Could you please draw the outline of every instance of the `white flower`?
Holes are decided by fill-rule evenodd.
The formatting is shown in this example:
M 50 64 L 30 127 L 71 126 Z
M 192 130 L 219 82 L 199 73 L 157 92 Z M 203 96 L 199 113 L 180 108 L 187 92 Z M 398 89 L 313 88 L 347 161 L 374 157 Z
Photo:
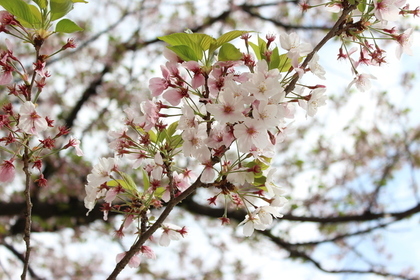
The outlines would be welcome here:
M 413 55 L 411 48 L 413 40 L 413 35 L 412 37 L 413 32 L 413 28 L 409 28 L 401 34 L 397 36 L 395 36 L 395 38 L 399 44 L 396 50 L 396 54 L 397 58 L 400 58 L 402 53 L 405 53 L 409 55 Z
M 37 114 L 36 109 L 35 111 L 35 106 L 32 102 L 28 101 L 27 101 L 21 106 L 19 114 L 20 115 L 18 127 L 23 131 L 28 134 L 38 135 L 38 133 L 43 131 L 47 129 L 48 128 L 48 124 L 45 118 L 43 118 Z
M 159 245 L 166 247 L 169 246 L 171 240 L 180 240 L 186 232 L 185 228 L 182 228 L 176 225 L 168 223 L 163 223 L 162 226 L 163 232 L 161 236 L 159 241 Z
M 84 200 L 85 207 L 89 210 L 87 214 L 93 209 L 97 198 L 101 197 L 101 196 L 105 195 L 106 189 L 100 190 L 99 191 L 98 187 L 110 179 L 111 172 L 117 168 L 116 162 L 114 158 L 99 158 L 99 163 L 94 166 L 91 173 L 87 177 L 88 184 L 85 186 L 86 196 Z
M 301 44 L 300 39 L 298 34 L 293 32 L 289 34 L 285 33 L 284 33 L 280 35 L 280 43 L 282 48 L 288 51 L 287 55 L 292 61 L 292 67 L 297 68 L 299 63 L 298 60 L 301 56 L 304 56 L 311 52 L 311 45 L 308 43 L 302 43 Z
M 405 2 L 405 0 L 374 0 L 374 13 L 377 19 L 381 21 L 393 21 L 397 20 L 399 15 L 400 9 L 399 9 Z
M 312 90 L 310 99 L 307 102 L 301 99 L 299 99 L 299 105 L 307 111 L 307 115 L 313 117 L 317 112 L 318 107 L 325 105 L 326 103 L 327 96 L 325 95 L 324 94 L 326 90 L 325 88 L 317 88 L 313 90 Z
M 326 79 L 325 76 L 326 72 L 322 66 L 318 63 L 319 57 L 319 56 L 316 52 L 313 57 L 308 64 L 308 66 L 311 72 L 321 79 L 325 80 Z
M 354 84 L 355 84 L 357 89 L 363 92 L 369 89 L 370 89 L 371 85 L 370 79 L 376 79 L 376 77 L 370 74 L 357 74 L 353 81 L 348 85 L 348 90 Z
M 239 124 L 234 127 L 234 135 L 236 138 L 239 151 L 245 153 L 249 152 L 253 145 L 259 149 L 263 149 L 270 145 L 271 143 L 266 129 L 263 129 L 264 126 L 262 122 L 254 119 L 246 119 L 243 123 Z

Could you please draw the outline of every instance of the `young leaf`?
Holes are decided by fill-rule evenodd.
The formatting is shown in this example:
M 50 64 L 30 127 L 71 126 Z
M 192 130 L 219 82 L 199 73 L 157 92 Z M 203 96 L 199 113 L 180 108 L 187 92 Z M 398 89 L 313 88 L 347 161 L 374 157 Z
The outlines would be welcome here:
M 32 13 L 31 9 L 27 3 L 22 0 L 0 0 L 0 5 L 10 13 L 16 17 L 19 21 L 23 20 L 22 24 L 26 23 L 30 25 L 33 25 L 39 23 L 35 17 Z
M 238 60 L 242 58 L 242 53 L 232 44 L 228 43 L 224 43 L 221 48 L 219 52 L 218 59 L 220 61 L 231 61 Z
M 182 45 L 191 46 L 195 43 L 192 40 L 192 34 L 182 33 L 175 33 L 169 35 L 158 37 L 158 39 L 163 41 L 167 43 L 172 46 Z
M 269 70 L 278 68 L 279 67 L 280 59 L 278 48 L 277 46 L 275 49 L 273 49 L 270 59 L 269 66 Z
M 280 72 L 285 72 L 290 71 L 288 70 L 292 67 L 291 62 L 291 61 L 287 56 L 287 54 L 283 54 L 279 56 L 280 63 L 279 61 L 279 63 L 278 68 Z
M 38 7 L 42 9 L 46 8 L 48 3 L 47 0 L 34 0 L 34 1 L 38 6 Z
M 79 31 L 82 31 L 83 29 L 77 25 L 77 24 L 72 21 L 68 19 L 63 19 L 59 21 L 56 26 L 55 31 L 56 32 L 71 33 Z
M 216 42 L 216 39 L 208 35 L 204 34 L 196 33 L 192 33 L 194 34 L 188 34 L 191 38 L 191 40 L 201 47 L 201 51 L 205 51 L 209 49 L 212 43 Z
M 248 43 L 252 48 L 254 52 L 256 57 L 258 60 L 262 60 L 261 52 L 259 46 L 251 42 L 248 42 Z
M 169 137 L 173 136 L 176 131 L 176 127 L 177 128 L 179 122 L 177 121 L 173 123 L 169 125 L 170 126 L 166 129 L 167 133 L 168 138 Z
M 217 47 L 219 47 L 223 45 L 223 44 L 231 41 L 239 37 L 244 34 L 249 33 L 249 31 L 230 31 L 222 35 L 216 40 L 217 44 Z
M 179 57 L 180 58 L 185 61 L 192 61 L 190 60 L 196 61 L 200 60 L 202 56 L 202 52 L 201 55 L 201 57 L 191 48 L 189 46 L 183 45 L 176 45 L 174 46 L 168 46 L 167 48 L 171 50 L 176 53 Z
M 73 8 L 73 4 L 72 0 L 50 0 L 50 7 L 51 21 L 53 21 L 59 19 L 63 17 L 70 12 Z M 70 32 L 65 32 L 68 33 L 72 33 Z M 65 31 L 60 31 L 63 32 Z
M 143 179 L 143 188 L 145 191 L 148 190 L 149 186 L 150 186 L 150 182 L 149 177 L 145 170 L 142 168 L 141 168 Z

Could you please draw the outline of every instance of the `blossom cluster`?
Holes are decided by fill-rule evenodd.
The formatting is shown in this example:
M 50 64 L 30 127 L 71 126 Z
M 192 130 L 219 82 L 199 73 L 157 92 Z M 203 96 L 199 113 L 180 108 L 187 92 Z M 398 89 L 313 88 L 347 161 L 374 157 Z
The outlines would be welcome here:
M 14 46 L 9 39 L 5 39 L 6 50 L 0 50 L 0 85 L 7 86 L 8 95 L 11 96 L 11 101 L 2 106 L 0 116 L 0 149 L 9 155 L 9 159 L 0 162 L 0 182 L 11 182 L 15 178 L 16 170 L 15 164 L 17 159 L 26 158 L 33 169 L 38 170 L 39 176 L 34 182 L 39 186 L 43 187 L 48 184 L 42 173 L 42 159 L 49 154 L 55 153 L 73 146 L 78 156 L 82 157 L 83 153 L 79 146 L 80 141 L 72 137 L 65 144 L 58 148 L 56 143 L 58 138 L 69 134 L 69 129 L 63 126 L 54 129 L 54 120 L 50 117 L 42 115 L 37 107 L 37 101 L 51 74 L 45 68 L 48 55 L 37 53 L 36 60 L 33 64 L 31 69 L 27 69 L 13 52 Z M 18 38 L 14 32 L 28 37 L 21 39 L 27 41 L 34 36 L 30 30 L 21 25 L 13 15 L 6 11 L 0 11 L 0 31 Z M 72 40 L 68 40 L 66 47 L 74 47 Z M 22 84 L 16 83 L 14 78 L 21 78 Z M 11 104 L 19 101 L 17 106 Z M 38 49 L 42 46 L 38 43 Z
M 113 140 L 109 147 L 115 151 L 115 158 L 101 158 L 87 178 L 85 206 L 91 211 L 98 200 L 104 200 L 102 210 L 106 219 L 110 210 L 124 215 L 124 220 L 117 232 L 117 236 L 124 237 L 124 230 L 137 218 L 150 226 L 154 221 L 148 219 L 151 208 L 158 208 L 175 198 L 197 182 L 210 193 L 208 203 L 225 207 L 225 214 L 220 218 L 223 224 L 229 223 L 228 208 L 245 209 L 247 215 L 242 223 L 244 235 L 250 236 L 254 229 L 264 230 L 270 227 L 274 218 L 281 218 L 280 210 L 288 202 L 281 187 L 275 184 L 275 168 L 271 167 L 271 160 L 275 154 L 276 146 L 283 141 L 289 132 L 288 124 L 292 122 L 297 103 L 312 117 L 316 114 L 318 107 L 325 104 L 325 87 L 319 85 L 303 88 L 287 96 L 285 90 L 290 69 L 298 68 L 300 57 L 309 52 L 309 45 L 301 42 L 296 33 L 280 36 L 280 44 L 285 47 L 285 52 L 276 66 L 265 59 L 257 59 L 249 53 L 244 53 L 236 60 L 216 60 L 211 63 L 200 61 L 185 61 L 175 52 L 168 50 L 164 53 L 169 62 L 161 66 L 162 77 L 155 77 L 150 80 L 149 86 L 153 99 L 142 102 L 139 106 L 126 109 L 125 125 L 121 130 L 108 133 Z M 161 224 L 162 233 L 159 244 L 166 247 L 171 240 L 177 240 L 188 231 L 175 225 Z M 123 172 L 122 166 L 128 163 L 141 177 L 139 187 L 131 176 Z M 316 58 L 307 70 L 322 76 L 323 70 Z M 270 34 L 267 38 L 267 43 L 260 46 L 267 54 L 273 50 L 268 46 L 276 38 Z M 249 35 L 243 32 L 238 35 L 248 44 Z M 137 231 L 143 232 L 141 225 Z
M 397 44 L 395 54 L 397 58 L 401 57 L 402 53 L 412 55 L 411 47 L 413 38 L 413 29 L 409 28 L 403 31 L 399 31 L 394 23 L 403 16 L 412 15 L 415 17 L 420 15 L 420 7 L 411 10 L 409 4 L 406 4 L 406 0 L 378 0 L 370 1 L 362 0 L 357 7 L 351 14 L 341 31 L 342 33 L 340 37 L 342 44 L 339 50 L 338 60 L 349 60 L 355 77 L 348 87 L 349 88 L 355 85 L 358 90 L 363 91 L 369 90 L 371 86 L 371 80 L 377 77 L 367 73 L 363 73 L 358 69 L 360 65 L 369 66 L 380 66 L 386 62 L 386 51 L 377 43 L 385 39 L 395 41 Z M 335 2 L 328 5 L 331 10 L 335 12 L 340 12 L 344 7 L 344 1 L 340 3 Z M 358 46 L 348 49 L 348 44 L 356 42 Z M 354 56 L 359 53 L 358 59 Z M 373 33 L 378 35 L 372 37 Z M 307 5 L 305 9 L 310 8 Z

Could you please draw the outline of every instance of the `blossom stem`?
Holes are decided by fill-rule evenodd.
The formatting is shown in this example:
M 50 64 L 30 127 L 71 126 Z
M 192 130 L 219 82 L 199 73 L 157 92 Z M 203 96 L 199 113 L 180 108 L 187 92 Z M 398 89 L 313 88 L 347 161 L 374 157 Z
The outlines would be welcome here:
M 23 271 L 21 276 L 21 280 L 25 280 L 29 266 L 29 262 L 31 249 L 30 244 L 31 239 L 32 211 L 32 205 L 30 187 L 31 173 L 29 170 L 29 151 L 28 147 L 25 147 L 23 158 L 22 157 L 23 163 L 23 170 L 25 174 L 25 190 L 24 192 L 26 204 L 25 215 L 25 222 L 24 239 L 26 250 L 23 266 L 24 264 Z
M 341 15 L 334 25 L 330 30 L 324 37 L 307 56 L 303 62 L 300 67 L 303 69 L 307 66 L 315 54 L 317 52 L 331 39 L 339 35 L 344 31 L 343 26 L 347 20 L 348 16 L 353 10 L 357 8 L 357 5 L 352 5 L 348 4 L 343 10 Z M 285 94 L 287 95 L 294 90 L 296 84 L 300 77 L 298 73 L 295 73 L 291 81 L 285 89 Z

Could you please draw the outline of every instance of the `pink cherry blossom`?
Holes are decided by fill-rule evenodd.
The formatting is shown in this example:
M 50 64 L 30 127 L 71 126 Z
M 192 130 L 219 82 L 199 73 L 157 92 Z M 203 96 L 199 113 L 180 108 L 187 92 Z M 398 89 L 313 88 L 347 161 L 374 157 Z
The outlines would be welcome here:
M 7 183 L 13 181 L 13 180 L 15 176 L 15 167 L 13 164 L 14 159 L 9 159 L 11 160 L 4 160 L 2 164 L 0 164 L 0 182 Z
M 393 36 L 397 41 L 399 45 L 398 46 L 396 50 L 396 54 L 397 58 L 401 58 L 402 53 L 405 53 L 409 55 L 413 55 L 411 48 L 413 40 L 413 30 L 414 29 L 410 28 L 406 30 L 402 33 L 403 34 Z
M 159 240 L 159 245 L 166 247 L 170 245 L 171 240 L 180 240 L 186 232 L 185 231 L 184 233 L 185 229 L 173 224 L 167 223 L 163 223 L 162 226 L 163 232 Z
M 264 129 L 264 125 L 259 121 L 254 119 L 246 119 L 243 123 L 239 124 L 234 127 L 234 136 L 236 137 L 237 141 L 238 148 L 240 152 L 246 153 L 250 151 L 253 145 L 258 148 L 263 149 L 269 145 L 270 143 L 269 137 L 267 133 L 266 129 Z
M 399 9 L 405 2 L 405 0 L 374 0 L 374 13 L 377 19 L 381 21 L 393 21 L 397 20 L 399 15 L 400 9 Z
M 140 266 L 141 260 L 139 256 L 138 257 L 139 253 L 135 253 L 131 258 L 128 263 L 128 266 L 131 268 L 136 268 Z M 116 257 L 116 262 L 119 263 L 125 256 L 127 252 L 125 252 L 118 254 Z
M 323 94 L 326 92 L 326 88 L 317 88 L 313 90 L 312 90 L 310 99 L 307 101 L 300 99 L 299 100 L 299 105 L 307 111 L 307 115 L 312 117 L 317 113 L 318 107 L 322 106 L 326 104 L 327 96 Z
M 48 128 L 48 124 L 46 120 L 40 116 L 38 114 L 35 109 L 35 105 L 31 102 L 27 101 L 21 106 L 20 110 L 19 115 L 20 113 L 19 123 L 18 127 L 23 131 L 28 134 L 38 135 L 38 133 L 43 131 L 47 129 Z
M 370 79 L 376 79 L 376 77 L 370 74 L 357 74 L 353 81 L 348 85 L 348 89 L 350 89 L 353 84 L 355 84 L 357 89 L 363 92 L 370 89 L 371 85 L 371 83 Z
M 245 116 L 243 114 L 245 104 L 242 97 L 235 97 L 233 92 L 229 91 L 230 90 L 226 90 L 221 92 L 219 100 L 219 103 L 215 104 L 206 104 L 207 111 L 211 113 L 218 122 L 225 123 L 234 123 L 240 121 L 245 120 Z
M 298 59 L 302 56 L 304 56 L 311 52 L 311 45 L 308 43 L 301 43 L 300 40 L 299 35 L 294 32 L 289 34 L 285 33 L 281 34 L 280 37 L 280 43 L 282 48 L 288 51 L 287 55 L 290 60 L 291 58 L 292 62 L 292 67 L 297 68 L 299 63 Z

